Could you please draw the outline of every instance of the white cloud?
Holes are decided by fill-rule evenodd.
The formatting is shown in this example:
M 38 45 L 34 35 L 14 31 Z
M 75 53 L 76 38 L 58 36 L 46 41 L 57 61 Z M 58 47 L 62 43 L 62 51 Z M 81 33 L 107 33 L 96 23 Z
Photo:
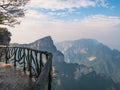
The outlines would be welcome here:
M 36 10 L 28 10 L 30 11 L 26 13 L 26 18 L 29 18 L 31 20 L 44 20 L 42 21 L 47 20 L 49 19 L 47 18 L 48 16 L 39 12 Z M 23 17 L 23 19 L 24 19 L 24 18 Z
M 87 17 L 83 20 L 82 21 L 83 24 L 87 26 L 92 28 L 93 26 L 96 30 L 96 28 L 104 28 L 102 29 L 106 28 L 113 27 L 119 24 L 120 24 L 120 17 L 111 16 L 99 15 L 92 15 L 94 16 L 89 16 Z
M 98 6 L 107 7 L 107 5 L 105 1 L 106 0 L 31 0 L 31 2 L 29 6 L 29 7 L 36 8 L 41 8 L 53 10 L 66 9 L 70 9 L 75 8 L 86 7 L 84 8 L 89 7 L 91 6 L 92 7 Z
M 66 12 L 48 12 L 47 14 L 51 16 L 58 16 L 63 17 L 68 15 L 68 13 Z
M 108 5 L 107 0 L 96 0 L 97 7 L 98 6 L 100 6 L 108 8 Z
M 31 42 L 48 35 L 51 35 L 55 41 L 73 40 L 80 38 L 94 38 L 106 43 L 110 45 L 111 43 L 111 46 L 116 46 L 112 44 L 119 45 L 117 39 L 118 38 L 120 38 L 120 34 L 119 36 L 120 31 L 118 30 L 116 26 L 119 25 L 120 25 L 120 17 L 110 16 L 100 15 L 96 15 L 85 17 L 84 19 L 80 20 L 75 20 L 67 22 L 63 21 L 51 21 L 51 19 L 48 14 L 45 15 L 41 13 L 36 12 L 38 11 L 33 11 L 31 10 L 22 21 L 22 22 L 20 25 L 13 29 L 13 28 L 9 30 L 11 31 L 13 35 L 12 38 L 12 42 L 25 43 Z M 114 43 L 113 42 L 114 40 Z

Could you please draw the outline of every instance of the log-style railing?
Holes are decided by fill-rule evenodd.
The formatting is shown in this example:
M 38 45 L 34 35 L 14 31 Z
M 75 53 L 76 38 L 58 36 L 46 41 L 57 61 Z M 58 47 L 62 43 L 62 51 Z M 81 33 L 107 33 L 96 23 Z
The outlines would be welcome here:
M 51 90 L 51 85 L 52 77 L 51 73 L 52 69 L 52 54 L 47 52 L 32 49 L 23 47 L 13 47 L 0 46 L 0 60 L 2 60 L 6 63 L 10 63 L 12 64 L 16 67 L 22 67 L 24 72 L 28 71 L 29 72 L 29 76 L 30 78 L 34 78 L 35 79 L 35 83 L 32 89 L 33 90 Z

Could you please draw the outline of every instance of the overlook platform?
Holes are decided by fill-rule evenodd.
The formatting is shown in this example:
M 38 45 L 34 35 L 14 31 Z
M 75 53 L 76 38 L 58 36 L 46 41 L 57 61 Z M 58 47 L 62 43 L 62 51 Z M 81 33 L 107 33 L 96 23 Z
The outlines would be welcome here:
M 5 64 L 4 62 L 0 62 L 0 90 L 30 90 L 31 87 L 29 86 L 33 86 L 30 84 L 33 84 L 31 78 L 30 80 L 29 75 L 26 74 L 28 73 L 24 73 L 22 69 L 18 68 L 16 68 L 10 64 Z

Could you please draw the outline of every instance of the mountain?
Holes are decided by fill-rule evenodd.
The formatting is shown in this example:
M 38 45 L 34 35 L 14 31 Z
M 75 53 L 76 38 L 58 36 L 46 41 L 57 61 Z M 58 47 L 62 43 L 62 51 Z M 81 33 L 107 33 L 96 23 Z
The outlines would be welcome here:
M 97 74 L 92 67 L 88 67 L 84 65 L 80 65 L 72 63 L 67 63 L 63 62 L 61 63 L 57 63 L 56 66 L 58 73 L 57 75 L 57 79 L 55 80 L 53 80 L 53 90 L 120 90 L 120 88 L 119 84 L 114 82 L 111 78 L 106 76 L 102 74 Z
M 46 36 L 48 37 L 45 37 L 41 39 L 35 41 L 35 42 L 27 44 L 11 44 L 11 46 L 16 46 L 27 47 L 39 50 L 51 52 L 53 55 L 53 66 L 55 70 L 56 78 L 53 78 L 53 83 L 52 83 L 53 85 L 52 86 L 53 90 L 75 90 L 73 89 L 78 90 L 120 90 L 119 84 L 118 84 L 114 82 L 113 81 L 110 77 L 107 77 L 102 74 L 101 75 L 96 73 L 92 67 L 89 67 L 81 64 L 81 65 L 73 63 L 66 63 L 64 59 L 64 55 L 56 48 L 52 39 L 50 36 Z
M 57 50 L 55 46 L 51 37 L 49 36 L 42 38 L 38 40 L 37 40 L 34 42 L 27 44 L 21 44 L 13 43 L 9 45 L 13 46 L 17 46 L 26 47 L 38 50 L 51 52 L 53 55 L 53 61 L 54 63 L 59 62 L 64 62 L 64 56 L 61 52 Z
M 113 50 L 108 47 L 105 45 L 93 39 L 78 39 L 80 40 L 71 41 L 67 41 L 59 43 L 56 44 L 56 45 L 58 49 L 59 50 L 64 54 L 65 58 L 65 62 L 70 63 L 76 63 L 85 65 L 89 67 L 93 67 L 96 72 L 98 73 L 102 73 L 112 77 L 114 81 L 119 81 L 120 83 L 120 68 L 119 70 L 120 64 L 120 52 L 117 50 Z

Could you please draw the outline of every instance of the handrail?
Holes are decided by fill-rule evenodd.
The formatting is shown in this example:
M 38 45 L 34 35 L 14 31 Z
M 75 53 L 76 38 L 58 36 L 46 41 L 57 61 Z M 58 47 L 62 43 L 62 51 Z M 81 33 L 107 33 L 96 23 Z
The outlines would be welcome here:
M 49 84 L 47 88 L 51 89 L 49 88 L 51 88 L 52 77 L 51 79 L 52 75 L 51 77 L 51 72 L 48 72 L 52 69 L 51 65 L 52 67 L 52 61 L 51 63 L 52 59 L 51 61 L 52 53 L 49 57 L 48 55 L 48 61 L 45 65 L 45 67 L 43 71 L 38 78 L 38 79 L 34 87 L 33 86 L 34 89 L 32 90 L 46 90 L 45 87 L 46 89 L 45 84 L 47 81 L 48 76 L 49 78 L 49 82 L 48 80 L 49 83 L 47 84 Z
M 22 67 L 24 72 L 29 71 L 29 76 L 30 78 L 34 78 L 36 81 L 34 87 L 33 85 L 33 90 L 39 90 L 39 89 L 36 88 L 41 88 L 40 90 L 45 90 L 46 83 L 47 79 L 49 79 L 48 82 L 48 90 L 51 90 L 51 78 L 52 62 L 52 54 L 47 52 L 48 51 L 43 51 L 35 50 L 30 48 L 22 47 L 18 47 L 4 46 L 0 46 L 0 58 L 3 57 L 4 57 L 4 62 L 7 63 L 11 63 L 16 67 Z M 44 89 L 41 89 L 43 88 L 44 86 Z M 37 89 L 34 89 L 35 88 Z

